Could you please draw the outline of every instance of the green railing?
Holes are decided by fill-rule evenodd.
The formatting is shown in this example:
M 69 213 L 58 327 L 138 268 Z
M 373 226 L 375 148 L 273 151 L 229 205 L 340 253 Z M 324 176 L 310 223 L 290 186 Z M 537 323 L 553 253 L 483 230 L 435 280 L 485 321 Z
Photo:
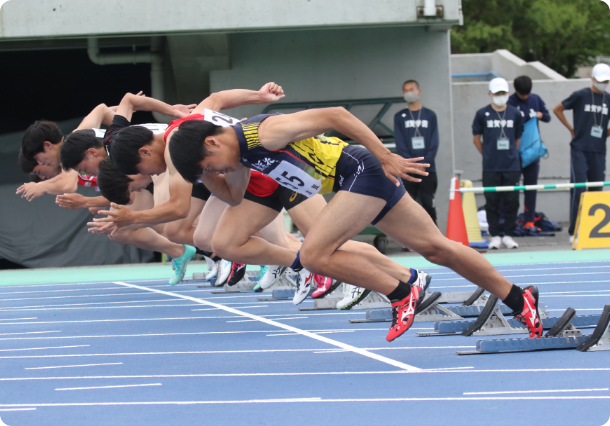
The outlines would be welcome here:
M 379 110 L 368 126 L 374 133 L 378 128 L 384 132 L 380 137 L 384 143 L 389 143 L 394 142 L 394 131 L 382 121 L 385 115 L 394 104 L 401 103 L 406 103 L 403 97 L 393 97 L 391 98 L 356 99 L 348 100 L 326 101 L 298 102 L 290 103 L 280 103 L 267 106 L 262 112 L 263 114 L 289 109 L 304 110 L 308 109 L 341 106 L 349 111 L 356 106 L 379 105 Z

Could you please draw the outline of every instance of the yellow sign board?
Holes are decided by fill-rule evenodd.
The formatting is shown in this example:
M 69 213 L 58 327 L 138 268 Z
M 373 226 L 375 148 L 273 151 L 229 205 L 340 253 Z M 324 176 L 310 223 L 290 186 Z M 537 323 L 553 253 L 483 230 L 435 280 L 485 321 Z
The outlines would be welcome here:
M 579 250 L 586 248 L 610 248 L 610 192 L 583 192 L 581 198 L 577 218 L 572 249 Z

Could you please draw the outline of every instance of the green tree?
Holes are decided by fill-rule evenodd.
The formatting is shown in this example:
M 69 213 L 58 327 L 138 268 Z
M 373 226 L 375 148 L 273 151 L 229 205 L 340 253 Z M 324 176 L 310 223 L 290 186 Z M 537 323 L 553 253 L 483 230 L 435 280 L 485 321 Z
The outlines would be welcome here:
M 606 4 L 599 0 L 462 0 L 464 17 L 464 26 L 452 28 L 452 53 L 482 53 L 491 52 L 497 49 L 507 49 L 527 61 L 539 61 L 567 77 L 572 77 L 578 66 L 590 63 L 592 57 L 610 54 L 610 10 Z

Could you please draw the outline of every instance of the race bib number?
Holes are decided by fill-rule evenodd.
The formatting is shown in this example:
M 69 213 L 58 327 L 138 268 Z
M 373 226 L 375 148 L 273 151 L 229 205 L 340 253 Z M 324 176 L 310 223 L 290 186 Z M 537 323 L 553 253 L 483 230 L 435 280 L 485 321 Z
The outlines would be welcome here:
M 591 136 L 598 138 L 601 138 L 603 134 L 603 130 L 601 126 L 592 126 L 591 131 Z
M 240 120 L 218 112 L 208 109 L 204 109 L 204 121 L 207 121 L 218 126 L 227 127 L 237 124 Z
M 101 138 L 103 139 L 105 135 L 106 131 L 107 130 L 101 129 L 94 129 L 96 128 L 92 129 L 95 133 L 95 137 L 97 138 Z
M 153 134 L 164 134 L 167 129 L 168 125 L 163 123 L 149 123 L 145 124 L 138 124 L 137 126 L 145 127 L 153 132 Z
M 420 137 L 422 136 L 418 137 L 412 137 L 412 147 L 414 150 L 419 149 L 424 149 L 425 147 L 424 137 Z
M 509 150 L 510 144 L 509 140 L 505 138 L 501 138 L 497 140 L 497 150 Z
M 322 186 L 321 179 L 316 179 L 311 176 L 299 168 L 288 162 L 282 161 L 278 166 L 271 171 L 268 175 L 270 177 L 279 183 L 279 184 L 305 196 L 310 197 L 314 196 L 321 190 Z

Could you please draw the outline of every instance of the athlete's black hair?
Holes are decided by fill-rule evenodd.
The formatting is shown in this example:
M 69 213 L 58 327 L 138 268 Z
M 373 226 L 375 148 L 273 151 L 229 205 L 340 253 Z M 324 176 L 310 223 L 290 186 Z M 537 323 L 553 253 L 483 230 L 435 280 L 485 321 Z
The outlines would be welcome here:
M 180 124 L 177 131 L 173 134 L 169 146 L 169 152 L 173 164 L 185 180 L 194 183 L 198 180 L 202 173 L 202 169 L 199 164 L 205 157 L 209 156 L 209 151 L 204 147 L 204 142 L 207 137 L 217 135 L 221 133 L 222 127 L 218 126 L 206 121 L 196 120 L 189 120 Z
M 26 158 L 33 159 L 36 154 L 44 151 L 44 142 L 47 141 L 53 144 L 57 144 L 61 142 L 63 135 L 56 123 L 50 121 L 40 120 L 29 126 L 25 132 L 22 141 L 22 145 L 23 153 Z
M 25 157 L 22 148 L 20 148 L 18 156 L 18 163 L 22 171 L 27 174 L 32 174 L 32 173 L 34 169 L 38 164 L 36 160 Z
M 144 146 L 152 143 L 154 135 L 152 131 L 142 126 L 132 126 L 121 129 L 115 136 L 110 146 L 110 156 L 116 168 L 121 172 L 127 175 L 139 174 L 137 167 L 141 160 L 138 150 Z
M 107 157 L 99 162 L 99 169 L 97 177 L 97 182 L 101 195 L 111 202 L 118 204 L 124 205 L 128 204 L 130 200 L 129 183 L 134 180 L 119 171 L 114 165 L 111 158 Z
M 404 87 L 406 84 L 410 83 L 414 83 L 419 90 L 420 86 L 419 83 L 415 80 L 410 79 L 410 80 L 405 81 L 402 86 Z
M 62 145 L 60 152 L 60 158 L 63 169 L 67 171 L 74 168 L 86 158 L 86 151 L 91 148 L 103 148 L 103 143 L 96 138 L 95 135 L 90 132 L 84 131 L 77 131 L 66 136 Z
M 514 85 L 516 92 L 517 92 L 522 95 L 528 95 L 531 93 L 532 85 L 532 81 L 530 77 L 525 75 L 517 77 L 514 81 Z

